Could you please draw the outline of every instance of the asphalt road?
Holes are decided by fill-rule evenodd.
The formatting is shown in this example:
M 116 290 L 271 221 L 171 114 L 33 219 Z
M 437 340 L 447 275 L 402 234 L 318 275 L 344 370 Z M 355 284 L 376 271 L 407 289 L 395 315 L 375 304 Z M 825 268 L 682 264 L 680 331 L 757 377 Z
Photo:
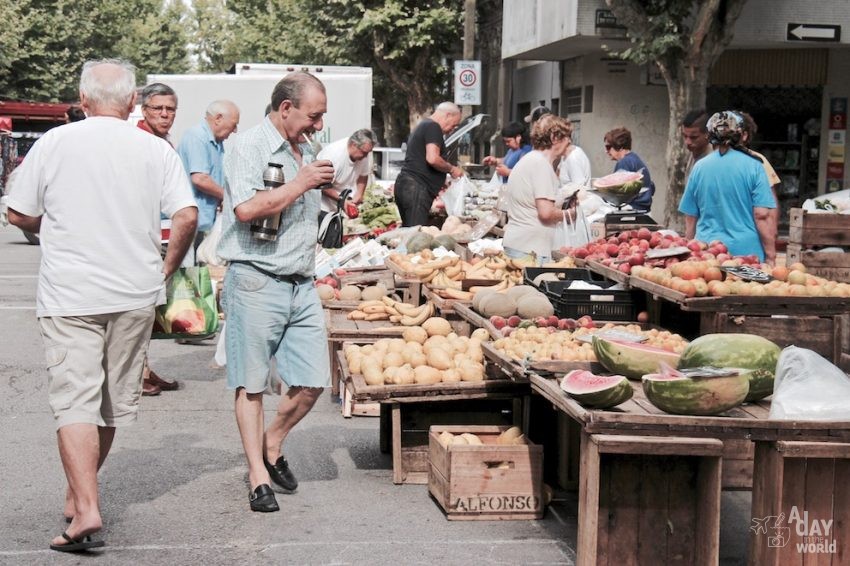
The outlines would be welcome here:
M 150 356 L 152 367 L 162 376 L 181 380 L 183 389 L 144 399 L 138 423 L 119 432 L 100 477 L 105 547 L 98 555 L 97 564 L 223 565 L 253 563 L 292 564 L 574 564 L 577 508 L 575 494 L 559 493 L 542 521 L 448 522 L 423 485 L 393 486 L 390 457 L 379 451 L 378 418 L 343 419 L 327 391 L 307 417 L 293 432 L 284 449 L 301 486 L 294 495 L 277 495 L 282 511 L 268 515 L 249 512 L 245 467 L 232 409 L 232 394 L 224 389 L 224 371 L 213 365 L 214 344 L 179 345 L 171 341 L 153 341 Z M 56 446 L 53 421 L 46 401 L 46 375 L 34 309 L 40 248 L 26 244 L 22 234 L 11 227 L 0 228 L 0 476 L 0 564 L 91 564 L 89 557 L 66 556 L 48 549 L 49 539 L 61 532 L 64 479 Z M 745 564 L 749 502 L 748 493 L 725 493 L 723 499 L 721 545 L 722 565 Z M 267 397 L 267 418 L 274 411 L 276 397 Z

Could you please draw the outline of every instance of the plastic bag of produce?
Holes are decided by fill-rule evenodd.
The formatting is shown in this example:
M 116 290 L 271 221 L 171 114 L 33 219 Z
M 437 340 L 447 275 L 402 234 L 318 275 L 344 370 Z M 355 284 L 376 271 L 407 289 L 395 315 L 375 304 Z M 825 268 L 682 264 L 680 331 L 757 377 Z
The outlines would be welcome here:
M 180 267 L 166 283 L 166 304 L 157 306 L 152 332 L 152 338 L 157 339 L 188 338 L 197 338 L 214 334 L 217 330 L 219 322 L 217 305 L 214 288 L 212 284 L 207 266 L 199 267 Z
M 465 175 L 453 180 L 442 196 L 447 215 L 459 216 L 463 216 L 464 204 L 464 200 L 467 194 L 472 194 L 473 187 L 471 181 Z
M 202 263 L 215 266 L 224 266 L 226 262 L 216 254 L 217 248 L 222 235 L 222 214 L 218 214 L 214 223 L 210 231 L 198 247 L 196 254 L 198 263 Z
M 576 207 L 577 218 L 574 223 L 565 218 L 562 222 L 556 225 L 553 230 L 552 250 L 557 250 L 563 247 L 577 247 L 582 246 L 590 241 L 590 232 L 589 227 L 581 204 Z
M 850 420 L 850 378 L 840 369 L 813 351 L 793 346 L 789 346 L 781 352 L 778 362 L 770 413 L 770 419 L 801 420 L 830 420 L 843 421 Z

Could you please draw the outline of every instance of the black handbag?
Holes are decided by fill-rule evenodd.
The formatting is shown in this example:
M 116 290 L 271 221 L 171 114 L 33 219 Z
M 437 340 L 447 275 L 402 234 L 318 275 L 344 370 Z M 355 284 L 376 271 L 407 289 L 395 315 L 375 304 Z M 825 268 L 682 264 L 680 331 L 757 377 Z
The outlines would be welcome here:
M 341 248 L 343 244 L 343 221 L 345 217 L 344 208 L 345 202 L 351 193 L 350 189 L 345 189 L 341 192 L 337 202 L 337 211 L 325 213 L 323 217 L 320 213 L 320 220 L 318 234 L 318 242 L 323 248 L 330 249 L 334 249 Z

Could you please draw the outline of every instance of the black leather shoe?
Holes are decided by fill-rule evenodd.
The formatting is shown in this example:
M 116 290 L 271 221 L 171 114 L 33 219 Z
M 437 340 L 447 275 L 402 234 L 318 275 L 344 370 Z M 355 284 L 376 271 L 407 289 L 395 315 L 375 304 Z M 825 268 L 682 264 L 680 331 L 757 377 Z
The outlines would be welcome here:
M 286 492 L 294 492 L 298 486 L 297 480 L 290 470 L 288 463 L 284 457 L 280 456 L 274 465 L 270 464 L 264 457 L 264 463 L 272 481 Z
M 261 484 L 255 488 L 255 489 L 249 496 L 250 507 L 252 511 L 259 512 L 275 512 L 280 510 L 274 494 L 271 488 L 268 484 Z

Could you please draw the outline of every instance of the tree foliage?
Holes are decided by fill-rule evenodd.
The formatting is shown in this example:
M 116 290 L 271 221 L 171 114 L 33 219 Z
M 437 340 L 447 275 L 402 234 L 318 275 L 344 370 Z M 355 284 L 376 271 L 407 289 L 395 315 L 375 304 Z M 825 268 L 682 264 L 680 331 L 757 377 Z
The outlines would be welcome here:
M 368 66 L 374 68 L 374 97 L 385 122 L 398 122 L 398 116 L 405 115 L 404 126 L 415 124 L 433 103 L 446 96 L 449 72 L 446 60 L 460 51 L 462 32 L 462 3 L 451 0 L 230 0 L 204 0 L 204 5 L 195 4 L 199 30 L 195 42 L 200 48 L 199 61 L 291 62 L 312 65 L 347 65 Z M 204 26 L 201 15 L 213 5 L 228 12 L 229 34 Z
M 190 36 L 185 5 L 178 0 L 19 0 L 15 3 L 1 2 L 0 13 L 12 33 L 2 32 L 0 48 L 0 97 L 43 101 L 76 100 L 80 69 L 86 60 L 110 57 L 124 58 L 138 66 L 137 80 L 143 82 L 147 72 L 183 72 L 189 69 L 188 44 Z
M 632 45 L 620 53 L 621 57 L 640 64 L 653 63 L 658 66 L 667 84 L 670 113 L 668 127 L 667 159 L 669 188 L 664 216 L 667 226 L 680 226 L 678 204 L 684 188 L 685 180 L 684 175 L 688 154 L 680 138 L 679 126 L 685 114 L 690 110 L 705 107 L 708 78 L 711 68 L 731 41 L 735 24 L 747 0 L 604 0 L 617 19 L 625 25 Z

